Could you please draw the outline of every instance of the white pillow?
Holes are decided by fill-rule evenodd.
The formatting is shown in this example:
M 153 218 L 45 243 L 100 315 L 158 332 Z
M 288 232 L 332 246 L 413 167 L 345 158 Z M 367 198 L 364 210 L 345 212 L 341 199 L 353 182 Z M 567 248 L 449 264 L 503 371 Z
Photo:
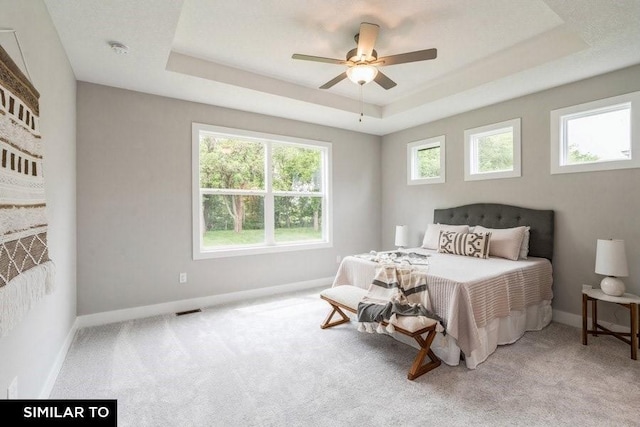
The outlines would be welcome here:
M 474 232 L 477 233 L 491 233 L 491 238 L 489 252 L 490 256 L 494 256 L 512 260 L 516 260 L 520 257 L 521 246 L 524 238 L 526 226 L 522 226 L 513 228 L 501 229 L 491 229 L 480 226 L 476 226 Z
M 528 259 L 529 246 L 530 232 L 530 226 L 525 226 L 525 232 L 523 240 L 520 249 L 519 259 Z
M 440 231 L 449 231 L 461 233 L 469 233 L 469 225 L 458 225 L 436 224 L 429 224 L 426 231 L 423 239 L 422 248 L 438 250 L 439 242 Z

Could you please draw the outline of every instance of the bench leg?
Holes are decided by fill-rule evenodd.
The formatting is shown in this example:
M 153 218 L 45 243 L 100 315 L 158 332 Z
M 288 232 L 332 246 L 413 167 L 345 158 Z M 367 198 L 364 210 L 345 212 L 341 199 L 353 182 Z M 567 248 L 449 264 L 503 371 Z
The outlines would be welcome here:
M 412 365 L 408 373 L 408 379 L 412 380 L 440 366 L 441 362 L 439 358 L 434 354 L 430 347 L 435 337 L 436 333 L 435 329 L 430 331 L 424 340 L 420 335 L 413 337 L 417 341 L 421 348 Z M 424 359 L 428 356 L 430 360 L 428 363 L 424 364 Z
M 321 326 L 321 329 L 325 329 L 331 327 L 345 323 L 350 322 L 350 319 L 337 305 L 331 304 L 332 310 L 327 317 Z M 342 318 L 342 319 L 331 322 L 331 320 L 337 312 Z
M 435 324 L 428 332 L 426 338 L 423 339 L 421 334 L 409 332 L 396 327 L 396 331 L 413 338 L 418 342 L 420 349 L 412 364 L 411 368 L 408 373 L 408 379 L 412 380 L 440 366 L 441 361 L 430 348 L 433 341 L 436 335 Z M 355 313 L 357 312 L 353 309 L 323 296 L 320 297 L 331 305 L 332 309 L 320 327 L 324 329 L 350 322 L 350 318 L 342 311 L 343 308 L 348 311 Z M 331 321 L 336 313 L 340 315 L 341 319 Z M 424 361 L 428 356 L 429 362 L 425 364 Z M 382 324 L 387 325 L 384 321 Z

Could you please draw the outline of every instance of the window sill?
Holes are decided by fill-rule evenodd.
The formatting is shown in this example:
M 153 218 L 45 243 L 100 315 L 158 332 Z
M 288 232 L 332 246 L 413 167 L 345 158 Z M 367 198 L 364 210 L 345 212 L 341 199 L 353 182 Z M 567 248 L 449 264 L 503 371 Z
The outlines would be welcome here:
M 430 178 L 413 178 L 409 180 L 408 180 L 407 184 L 410 185 L 419 185 L 432 184 L 445 183 L 445 178 L 443 177 L 432 177 Z
M 287 252 L 328 248 L 332 247 L 331 242 L 321 241 L 316 242 L 310 242 L 282 244 L 270 246 L 253 246 L 231 247 L 216 249 L 194 249 L 193 258 L 195 260 L 223 258 L 242 256 L 246 256 Z
M 465 181 L 469 181 L 490 180 L 494 179 L 515 178 L 521 177 L 521 173 L 519 169 L 517 170 L 509 171 L 489 172 L 469 174 L 470 173 L 465 173 Z
M 558 174 L 575 173 L 588 172 L 603 171 L 625 169 L 636 168 L 640 168 L 640 161 L 637 159 L 631 159 L 627 160 L 623 160 L 607 161 L 566 165 L 552 165 L 551 170 L 551 174 Z

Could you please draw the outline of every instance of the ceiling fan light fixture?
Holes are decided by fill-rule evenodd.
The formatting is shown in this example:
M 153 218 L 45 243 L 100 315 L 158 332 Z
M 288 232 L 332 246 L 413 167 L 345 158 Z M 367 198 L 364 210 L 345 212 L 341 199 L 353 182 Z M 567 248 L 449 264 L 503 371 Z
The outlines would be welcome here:
M 378 72 L 377 67 L 367 64 L 357 64 L 347 69 L 347 75 L 350 80 L 355 83 L 359 85 L 363 85 L 368 83 L 374 80 Z

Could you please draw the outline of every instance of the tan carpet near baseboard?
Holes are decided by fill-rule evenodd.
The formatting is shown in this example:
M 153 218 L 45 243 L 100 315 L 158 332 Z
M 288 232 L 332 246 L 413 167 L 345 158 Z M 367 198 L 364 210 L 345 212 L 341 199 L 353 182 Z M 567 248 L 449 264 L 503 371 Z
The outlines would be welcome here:
M 472 426 L 624 426 L 639 425 L 640 361 L 631 361 L 628 346 L 610 337 L 590 338 L 590 346 L 581 345 L 579 329 L 555 323 L 539 332 L 530 332 L 513 345 L 502 347 L 474 371 L 462 366 L 452 367 L 444 365 L 412 382 L 405 377 L 416 350 L 385 336 L 357 332 L 351 324 L 323 330 L 318 327 L 328 312 L 328 305 L 314 292 L 306 291 L 239 304 L 214 307 L 189 316 L 168 315 L 82 329 L 77 333 L 50 398 L 118 398 L 119 426 L 365 426 Z

